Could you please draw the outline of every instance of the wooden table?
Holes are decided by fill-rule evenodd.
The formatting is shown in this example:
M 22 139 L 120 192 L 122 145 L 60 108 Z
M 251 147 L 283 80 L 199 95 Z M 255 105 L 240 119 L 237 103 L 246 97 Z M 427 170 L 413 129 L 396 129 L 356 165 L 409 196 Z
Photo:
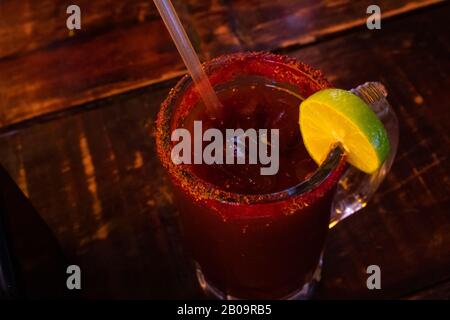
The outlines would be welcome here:
M 89 298 L 196 298 L 201 296 L 190 259 L 182 244 L 178 215 L 171 191 L 155 154 L 154 121 L 161 102 L 185 69 L 151 1 L 78 0 L 82 13 L 82 30 L 68 31 L 65 25 L 69 1 L 3 0 L 0 4 L 0 162 L 25 193 L 54 233 L 67 256 L 82 268 L 83 274 L 83 294 Z M 450 4 L 439 0 L 353 1 L 282 0 L 277 2 L 265 0 L 176 0 L 175 4 L 202 59 L 225 53 L 246 50 L 268 50 L 296 57 L 323 71 L 337 87 L 349 88 L 369 80 L 382 81 L 389 90 L 389 99 L 400 119 L 400 146 L 392 171 L 371 203 L 363 210 L 341 223 L 330 232 L 325 251 L 323 277 L 315 298 L 450 298 L 450 226 L 449 113 L 450 35 L 448 25 Z M 382 269 L 382 290 L 366 290 L 366 266 L 377 263 Z M 382 30 L 368 30 L 365 25 L 367 6 L 376 3 L 382 8 Z

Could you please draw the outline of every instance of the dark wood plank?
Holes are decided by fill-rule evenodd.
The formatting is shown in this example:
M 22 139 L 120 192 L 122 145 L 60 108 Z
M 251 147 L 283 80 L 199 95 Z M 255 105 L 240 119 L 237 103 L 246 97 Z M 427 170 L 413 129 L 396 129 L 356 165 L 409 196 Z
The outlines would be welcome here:
M 3 152 L 0 158 L 18 184 L 28 195 L 56 236 L 68 257 L 83 269 L 83 281 L 86 297 L 142 298 L 176 298 L 189 297 L 196 294 L 196 283 L 192 273 L 191 265 L 181 248 L 177 212 L 173 210 L 172 197 L 154 153 L 154 140 L 152 134 L 155 113 L 168 88 L 144 90 L 98 103 L 97 109 L 31 127 L 11 136 L 4 137 L 0 143 Z M 30 148 L 36 141 L 47 141 L 37 148 Z M 19 147 L 21 161 L 16 162 L 17 158 L 14 151 Z M 42 181 L 47 181 L 48 189 L 42 187 Z M 135 179 L 138 175 L 145 179 Z
M 245 1 L 241 0 L 224 1 L 212 0 L 191 0 L 187 1 L 173 0 L 176 7 L 190 31 L 198 30 L 198 35 L 208 54 L 216 54 L 223 50 L 228 50 L 239 43 L 239 37 L 248 49 L 261 47 L 283 47 L 290 44 L 300 44 L 313 41 L 318 37 L 360 25 L 365 23 L 367 5 L 376 4 L 382 8 L 382 17 L 386 18 L 440 2 L 443 0 L 358 1 L 357 3 L 347 0 L 327 3 L 310 0 L 282 0 L 275 3 L 264 0 Z M 142 0 L 114 2 L 110 0 L 99 0 L 95 1 L 81 0 L 76 3 L 81 9 L 82 17 L 82 30 L 68 31 L 65 27 L 67 17 L 66 8 L 73 3 L 67 0 L 58 1 L 46 0 L 37 2 L 32 0 L 3 0 L 0 6 L 0 58 L 16 55 L 22 55 L 28 52 L 56 44 L 73 37 L 83 38 L 121 28 L 159 19 L 159 16 L 152 2 Z M 209 46 L 213 43 L 218 46 Z
M 154 32 L 163 28 L 162 22 L 158 20 L 144 23 L 138 26 L 110 31 L 107 35 L 95 36 L 79 40 L 75 38 L 70 45 L 37 51 L 31 54 L 12 59 L 0 60 L 0 67 L 2 71 L 0 79 L 0 97 L 2 97 L 2 106 L 0 110 L 0 126 L 31 118 L 46 113 L 58 111 L 69 107 L 170 78 L 178 76 L 184 73 L 183 64 L 170 40 L 170 36 L 165 32 Z
M 179 225 L 171 191 L 155 155 L 153 134 L 154 120 L 159 105 L 173 83 L 162 86 L 156 85 L 82 106 L 86 110 L 0 135 L 0 160 L 14 179 L 28 195 L 71 259 L 81 265 L 85 276 L 87 296 L 94 298 L 163 298 L 198 297 L 198 289 L 190 260 L 182 245 Z M 399 153 L 392 172 L 371 204 L 363 211 L 336 226 L 330 233 L 325 252 L 323 278 L 315 298 L 387 298 L 408 296 L 450 278 L 450 217 L 448 213 L 450 188 L 448 143 L 449 137 L 446 106 L 442 101 L 448 101 L 449 37 L 446 21 L 450 6 L 425 11 L 387 22 L 381 31 L 373 32 L 363 30 L 288 53 L 324 71 L 338 87 L 349 88 L 368 80 L 382 80 L 389 89 L 389 98 L 400 118 L 401 131 Z M 366 277 L 365 271 L 368 264 L 379 264 L 382 270 L 382 291 L 370 291 L 365 287 Z
M 353 1 L 349 0 L 329 1 L 306 0 L 302 1 L 292 0 L 270 1 L 248 0 L 229 1 L 235 17 L 235 28 L 241 40 L 248 50 L 267 50 L 267 48 L 284 48 L 292 45 L 309 44 L 329 35 L 356 27 L 365 25 L 368 16 L 366 12 L 369 5 L 378 5 L 381 10 L 383 22 L 390 17 L 438 3 L 444 2 L 440 0 L 411 1 L 365 0 Z
M 48 0 L 37 1 L 29 0 L 3 0 L 0 4 L 0 58 L 17 54 L 22 55 L 27 52 L 55 44 L 72 37 L 79 38 L 123 28 L 129 25 L 142 23 L 146 21 L 157 20 L 159 16 L 152 2 L 142 0 L 113 2 L 109 0 L 100 0 L 92 1 L 86 0 L 72 1 L 64 0 L 60 1 Z M 82 29 L 71 32 L 66 28 L 66 20 L 69 15 L 65 11 L 70 4 L 77 4 L 81 9 Z
M 0 4 L 0 99 L 0 128 L 36 117 L 86 103 L 98 99 L 176 77 L 185 72 L 180 59 L 152 4 L 147 1 L 126 1 L 118 3 L 107 0 L 78 2 L 82 12 L 82 29 L 71 33 L 65 27 L 67 1 L 4 0 Z M 371 1 L 342 1 L 334 3 L 305 0 L 301 1 L 285 0 L 275 4 L 269 0 L 247 1 L 191 0 L 174 2 L 200 55 L 205 59 L 219 54 L 246 49 L 259 49 L 270 50 L 294 44 L 305 44 L 327 35 L 360 25 L 365 23 L 365 9 Z M 389 1 L 379 1 L 385 17 L 399 14 L 439 2 L 439 0 L 407 0 Z
M 406 297 L 406 299 L 411 300 L 450 300 L 450 281 L 445 281 L 447 282 L 440 283 L 435 286 L 426 289 Z
M 449 98 L 447 88 L 450 84 L 447 74 L 450 70 L 448 39 L 448 32 L 444 31 L 445 17 L 450 12 L 445 10 L 398 20 L 385 25 L 381 33 L 362 32 L 353 36 L 343 37 L 291 53 L 303 60 L 321 68 L 338 87 L 350 88 L 369 80 L 381 80 L 389 89 L 389 99 L 398 113 L 400 124 L 400 143 L 397 158 L 392 172 L 368 208 L 338 225 L 329 236 L 322 283 L 316 298 L 355 298 L 398 297 L 410 291 L 448 278 L 450 267 L 450 217 L 448 213 L 450 181 L 448 116 L 441 103 Z M 366 267 L 371 264 L 379 264 L 383 275 L 381 291 L 369 291 L 366 287 Z M 409 21 L 421 26 L 420 30 L 411 28 Z M 325 51 L 327 62 L 322 60 Z

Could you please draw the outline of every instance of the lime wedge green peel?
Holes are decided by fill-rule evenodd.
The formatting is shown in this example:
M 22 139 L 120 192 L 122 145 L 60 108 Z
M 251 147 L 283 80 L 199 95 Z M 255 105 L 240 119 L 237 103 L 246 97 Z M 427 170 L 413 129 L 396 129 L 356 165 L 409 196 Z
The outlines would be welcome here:
M 299 123 L 305 147 L 312 158 L 319 165 L 324 161 L 332 146 L 337 143 L 341 143 L 346 153 L 348 162 L 359 170 L 369 174 L 377 170 L 382 164 L 388 155 L 390 146 L 387 134 L 383 125 L 371 108 L 360 98 L 349 91 L 338 89 L 324 89 L 312 95 L 303 101 L 300 106 L 300 116 Z

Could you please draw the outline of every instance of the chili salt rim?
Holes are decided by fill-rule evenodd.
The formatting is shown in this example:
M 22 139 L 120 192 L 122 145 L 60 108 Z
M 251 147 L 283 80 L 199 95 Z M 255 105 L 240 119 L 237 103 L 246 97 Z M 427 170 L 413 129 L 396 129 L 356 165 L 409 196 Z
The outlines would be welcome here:
M 341 175 L 346 165 L 344 152 L 341 147 L 335 146 L 330 152 L 327 158 L 314 172 L 310 177 L 289 188 L 277 192 L 262 194 L 241 194 L 224 190 L 196 176 L 184 165 L 175 165 L 171 159 L 171 121 L 172 111 L 184 100 L 178 94 L 190 88 L 192 81 L 191 77 L 186 73 L 178 82 L 163 102 L 156 121 L 156 144 L 158 156 L 175 184 L 188 193 L 196 200 L 214 200 L 222 202 L 251 204 L 272 202 L 284 200 L 294 195 L 297 202 L 310 202 L 315 198 L 320 197 L 331 188 Z M 264 52 L 242 52 L 218 57 L 201 65 L 209 76 L 217 68 L 223 68 L 224 64 L 230 66 L 235 63 L 255 59 L 290 67 L 312 81 L 321 88 L 331 87 L 331 85 L 325 78 L 321 72 L 291 57 Z

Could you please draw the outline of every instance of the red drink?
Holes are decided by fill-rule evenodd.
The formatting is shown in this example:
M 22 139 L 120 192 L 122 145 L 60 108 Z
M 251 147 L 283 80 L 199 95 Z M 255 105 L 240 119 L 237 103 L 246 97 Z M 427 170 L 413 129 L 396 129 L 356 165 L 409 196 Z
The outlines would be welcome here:
M 298 122 L 299 103 L 303 99 L 287 88 L 276 86 L 265 78 L 253 76 L 246 76 L 235 79 L 232 83 L 223 85 L 216 89 L 220 101 L 225 107 L 221 114 L 212 120 L 201 100 L 196 104 L 184 120 L 180 123 L 181 127 L 186 128 L 194 135 L 194 121 L 202 120 L 203 132 L 210 128 L 217 128 L 225 135 L 225 130 L 229 128 L 240 128 L 244 130 L 256 128 L 280 129 L 279 171 L 274 175 L 261 175 L 260 168 L 266 166 L 258 164 L 228 164 L 207 164 L 191 165 L 189 169 L 198 177 L 213 184 L 217 187 L 234 193 L 247 194 L 264 194 L 282 191 L 296 185 L 305 179 L 308 174 L 312 174 L 318 167 L 309 156 L 302 142 Z M 248 156 L 248 143 L 246 152 Z M 205 147 L 209 142 L 204 142 Z
M 299 105 L 302 99 L 321 89 L 329 86 L 320 73 L 295 60 L 277 55 L 252 53 L 233 55 L 219 58 L 207 65 L 206 70 L 224 108 L 221 113 L 213 116 L 209 115 L 187 77 L 183 78 L 162 106 L 157 125 L 157 139 L 158 153 L 172 180 L 179 204 L 181 217 L 187 242 L 194 258 L 201 269 L 201 284 L 218 296 L 244 298 L 279 298 L 308 296 L 313 276 L 317 269 L 329 224 L 331 203 L 335 185 L 345 165 L 341 152 L 337 149 L 332 151 L 322 166 L 318 168 L 307 153 L 303 145 L 298 124 Z M 202 121 L 203 129 L 216 128 L 220 130 L 241 128 L 245 130 L 251 128 L 279 129 L 279 171 L 274 175 L 260 175 L 260 164 L 187 164 L 175 165 L 170 158 L 170 149 L 175 143 L 170 141 L 170 133 L 177 128 L 187 128 L 192 134 L 194 121 Z

